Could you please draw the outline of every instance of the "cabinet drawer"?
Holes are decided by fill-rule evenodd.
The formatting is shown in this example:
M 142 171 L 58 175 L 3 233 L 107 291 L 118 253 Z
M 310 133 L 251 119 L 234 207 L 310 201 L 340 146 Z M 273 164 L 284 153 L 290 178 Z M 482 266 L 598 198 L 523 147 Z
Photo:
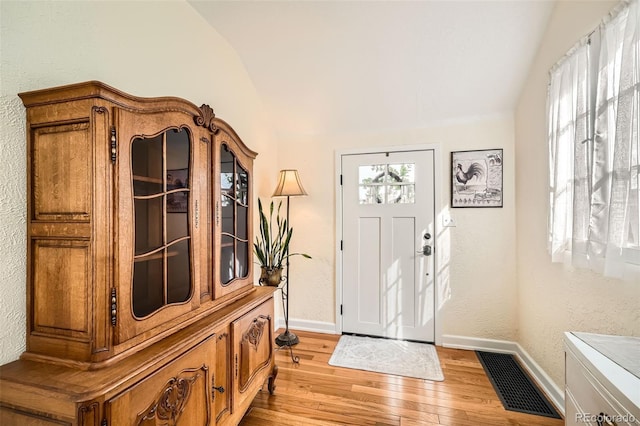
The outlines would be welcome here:
M 567 350 L 566 357 L 566 425 L 593 425 L 608 424 L 603 419 L 608 418 L 611 424 L 617 425 L 626 424 L 636 425 L 639 419 L 634 419 L 589 371 L 571 352 Z
M 167 424 L 189 426 L 204 426 L 212 423 L 211 402 L 212 371 L 215 367 L 215 337 L 212 336 L 166 366 L 112 399 L 108 401 L 106 409 L 110 425 L 134 425 Z

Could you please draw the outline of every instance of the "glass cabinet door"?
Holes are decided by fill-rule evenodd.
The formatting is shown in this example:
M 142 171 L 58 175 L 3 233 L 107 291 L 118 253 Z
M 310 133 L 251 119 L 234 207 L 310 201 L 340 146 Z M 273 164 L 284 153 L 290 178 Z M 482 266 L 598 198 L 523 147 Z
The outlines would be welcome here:
M 168 305 L 183 303 L 189 300 L 192 294 L 191 262 L 190 255 L 192 244 L 189 225 L 190 171 L 191 140 L 188 131 L 182 128 L 168 130 L 154 137 L 138 137 L 133 140 L 131 147 L 131 165 L 133 174 L 134 222 L 134 260 L 132 294 L 132 305 L 133 313 L 136 318 L 144 318 Z
M 250 257 L 248 225 L 249 199 L 249 174 L 241 165 L 235 155 L 226 144 L 222 144 L 220 150 L 221 221 L 220 226 L 220 261 L 219 265 L 220 281 L 223 287 L 230 285 L 235 279 L 248 277 Z

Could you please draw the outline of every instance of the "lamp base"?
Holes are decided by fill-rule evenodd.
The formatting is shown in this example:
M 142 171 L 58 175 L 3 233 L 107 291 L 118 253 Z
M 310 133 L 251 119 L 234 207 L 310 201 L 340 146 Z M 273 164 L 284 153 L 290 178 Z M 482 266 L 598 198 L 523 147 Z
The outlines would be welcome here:
M 290 347 L 299 343 L 299 338 L 293 333 L 289 331 L 285 331 L 285 332 L 276 337 L 275 342 L 279 347 L 288 346 Z

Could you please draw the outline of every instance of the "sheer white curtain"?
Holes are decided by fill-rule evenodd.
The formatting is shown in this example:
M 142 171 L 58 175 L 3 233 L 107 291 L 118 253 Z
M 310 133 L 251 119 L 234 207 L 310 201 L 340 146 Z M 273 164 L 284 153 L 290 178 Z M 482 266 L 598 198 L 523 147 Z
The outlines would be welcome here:
M 590 47 L 586 40 L 571 50 L 564 59 L 552 69 L 548 98 L 549 146 L 550 156 L 553 160 L 550 164 L 550 181 L 551 187 L 549 229 L 550 250 L 553 261 L 564 261 L 584 265 L 587 259 L 588 220 L 590 200 L 590 167 L 588 153 L 590 146 L 592 114 L 591 100 L 593 91 L 590 82 Z
M 639 155 L 640 87 L 640 9 L 637 0 L 621 3 L 590 37 L 576 46 L 551 71 L 548 97 L 550 166 L 550 190 L 549 247 L 553 261 L 564 261 L 580 267 L 589 267 L 608 276 L 640 280 L 640 219 L 639 198 L 640 176 Z
M 635 0 L 608 22 L 601 25 L 599 33 L 601 38 L 598 64 L 598 76 L 596 106 L 593 189 L 589 251 L 596 269 L 604 271 L 605 275 L 622 277 L 627 271 L 626 263 L 636 263 L 635 255 L 640 251 L 639 224 L 640 211 L 638 205 L 639 161 L 638 162 L 640 107 L 639 87 L 640 83 L 640 40 L 639 36 L 640 10 Z

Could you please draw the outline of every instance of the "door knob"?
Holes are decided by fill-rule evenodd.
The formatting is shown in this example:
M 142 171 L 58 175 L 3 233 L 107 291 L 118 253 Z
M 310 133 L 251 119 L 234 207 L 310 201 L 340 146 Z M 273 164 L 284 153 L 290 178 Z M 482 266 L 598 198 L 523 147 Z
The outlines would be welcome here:
M 432 247 L 429 245 L 424 245 L 421 251 L 417 251 L 417 253 L 420 253 L 426 256 L 430 256 L 432 253 Z

